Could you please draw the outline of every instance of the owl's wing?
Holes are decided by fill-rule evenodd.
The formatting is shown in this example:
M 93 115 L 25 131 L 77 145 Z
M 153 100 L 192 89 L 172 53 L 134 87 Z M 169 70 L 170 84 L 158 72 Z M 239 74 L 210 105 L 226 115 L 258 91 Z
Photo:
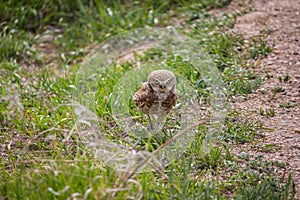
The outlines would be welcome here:
M 139 90 L 135 93 L 134 92 L 133 99 L 133 100 L 135 103 L 141 101 L 141 100 L 146 97 L 142 97 L 146 95 L 144 94 L 146 90 L 146 85 L 147 84 L 143 83 Z
M 176 104 L 178 97 L 177 91 L 175 90 L 173 91 L 171 97 L 172 95 L 171 100 L 171 104 L 173 108 Z
M 144 82 L 142 86 L 133 96 L 133 100 L 136 106 L 144 113 L 148 113 L 149 111 L 149 106 L 147 106 L 147 103 L 149 99 L 149 91 L 150 89 L 147 82 L 145 84 Z
M 176 104 L 178 98 L 177 93 L 175 90 L 173 92 L 172 90 L 166 100 L 162 103 L 167 113 L 170 112 L 170 111 Z

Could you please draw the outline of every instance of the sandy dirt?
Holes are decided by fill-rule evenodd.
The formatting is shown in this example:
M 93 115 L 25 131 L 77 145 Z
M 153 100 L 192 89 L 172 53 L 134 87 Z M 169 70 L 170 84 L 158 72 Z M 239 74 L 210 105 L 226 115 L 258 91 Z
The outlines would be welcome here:
M 270 129 L 262 131 L 266 137 L 260 145 L 268 145 L 275 148 L 269 151 L 251 150 L 241 147 L 236 147 L 234 151 L 247 151 L 247 153 L 254 155 L 263 155 L 265 159 L 272 160 L 277 160 L 286 163 L 286 168 L 278 172 L 278 177 L 282 177 L 285 174 L 291 173 L 295 181 L 296 187 L 296 198 L 300 200 L 300 0 L 253 0 L 250 6 L 252 7 L 251 11 L 244 15 L 237 17 L 235 26 L 234 28 L 246 39 L 267 33 L 266 41 L 268 45 L 272 46 L 272 52 L 268 56 L 257 61 L 258 65 L 255 69 L 265 80 L 261 87 L 248 96 L 248 100 L 241 97 L 231 106 L 236 108 L 245 109 L 253 113 L 254 117 L 262 122 L 263 126 Z M 234 6 L 238 1 L 234 1 L 229 5 L 228 9 L 234 10 Z M 262 111 L 269 111 L 273 110 L 275 115 L 262 114 Z

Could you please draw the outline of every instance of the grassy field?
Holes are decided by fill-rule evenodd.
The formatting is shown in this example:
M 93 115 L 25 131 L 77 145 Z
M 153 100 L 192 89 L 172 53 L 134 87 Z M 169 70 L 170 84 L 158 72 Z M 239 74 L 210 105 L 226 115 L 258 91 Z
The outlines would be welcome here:
M 74 1 L 70 0 L 40 1 L 9 0 L 0 3 L 0 100 L 0 142 L 1 146 L 0 199 L 229 199 L 294 199 L 295 188 L 291 176 L 276 177 L 277 170 L 285 167 L 285 163 L 263 160 L 260 156 L 250 157 L 248 153 L 236 154 L 231 150 L 233 146 L 244 145 L 255 147 L 255 143 L 264 139 L 261 123 L 250 118 L 250 113 L 229 108 L 224 127 L 217 143 L 204 155 L 200 156 L 207 127 L 203 126 L 199 127 L 198 139 L 189 146 L 183 157 L 170 163 L 166 168 L 129 176 L 105 165 L 94 157 L 84 146 L 74 128 L 74 115 L 71 104 L 75 88 L 76 76 L 84 57 L 98 44 L 111 36 L 126 30 L 142 27 L 159 27 L 174 26 L 198 42 L 212 57 L 221 75 L 228 94 L 227 101 L 233 101 L 237 95 L 246 98 L 249 93 L 263 82 L 263 78 L 254 73 L 255 63 L 272 51 L 264 42 L 264 36 L 246 41 L 232 29 L 236 16 L 247 12 L 252 8 L 245 8 L 242 13 L 231 14 L 225 13 L 218 17 L 211 16 L 208 11 L 226 6 L 230 0 L 210 0 L 192 1 L 170 0 L 126 1 L 82 0 Z M 122 142 L 110 128 L 115 124 L 111 115 L 111 107 L 105 100 L 109 97 L 117 80 L 132 67 L 127 62 L 118 73 L 108 70 L 103 76 L 102 82 L 98 84 L 98 95 L 105 99 L 97 104 L 97 114 L 108 138 L 116 142 Z M 184 60 L 158 52 L 152 52 L 139 58 L 141 62 L 151 59 L 155 54 L 171 66 L 181 66 L 186 64 Z M 193 71 L 188 72 L 181 69 L 181 73 L 195 88 L 199 95 L 206 95 L 205 85 Z M 272 115 L 272 111 L 265 113 Z

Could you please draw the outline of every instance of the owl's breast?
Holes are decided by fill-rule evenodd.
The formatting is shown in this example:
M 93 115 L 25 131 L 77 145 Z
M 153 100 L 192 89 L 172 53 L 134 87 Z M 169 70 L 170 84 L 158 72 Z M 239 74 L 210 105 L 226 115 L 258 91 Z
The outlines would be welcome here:
M 155 93 L 154 92 L 148 85 L 144 84 L 143 83 L 143 87 L 136 92 L 133 97 L 133 101 L 134 101 L 136 106 L 138 107 L 140 111 L 146 114 L 168 114 L 173 107 L 175 106 L 177 98 L 177 94 L 176 91 L 171 91 L 167 94 L 161 94 L 159 95 Z

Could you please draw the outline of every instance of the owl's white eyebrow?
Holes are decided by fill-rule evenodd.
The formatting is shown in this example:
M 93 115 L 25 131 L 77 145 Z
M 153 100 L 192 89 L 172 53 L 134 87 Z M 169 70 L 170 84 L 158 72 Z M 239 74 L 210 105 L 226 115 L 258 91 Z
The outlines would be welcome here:
M 164 82 L 165 84 L 172 78 L 170 78 L 168 79 Z

